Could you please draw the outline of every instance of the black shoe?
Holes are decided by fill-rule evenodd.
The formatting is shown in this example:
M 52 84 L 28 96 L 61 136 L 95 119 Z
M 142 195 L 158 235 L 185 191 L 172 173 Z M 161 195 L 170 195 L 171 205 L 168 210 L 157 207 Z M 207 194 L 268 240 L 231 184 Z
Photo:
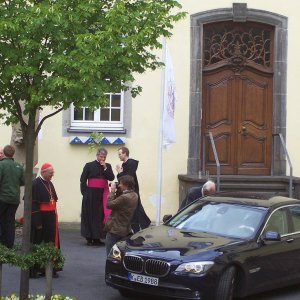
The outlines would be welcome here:
M 45 277 L 45 272 L 40 272 L 39 275 L 41 277 Z
M 59 277 L 58 273 L 54 271 L 52 275 L 53 278 L 58 278 Z
M 53 271 L 52 276 L 52 278 L 58 278 L 59 276 L 56 271 Z M 42 273 L 39 273 L 37 278 L 40 277 L 45 277 L 45 272 L 40 272 Z
M 40 278 L 41 277 L 37 270 L 30 270 L 29 274 L 29 278 L 36 279 L 36 278 Z
M 101 246 L 105 245 L 103 242 L 102 243 L 100 239 L 93 239 L 92 245 L 97 246 Z
M 87 242 L 87 246 L 92 246 L 93 244 L 93 240 L 90 238 L 86 238 Z

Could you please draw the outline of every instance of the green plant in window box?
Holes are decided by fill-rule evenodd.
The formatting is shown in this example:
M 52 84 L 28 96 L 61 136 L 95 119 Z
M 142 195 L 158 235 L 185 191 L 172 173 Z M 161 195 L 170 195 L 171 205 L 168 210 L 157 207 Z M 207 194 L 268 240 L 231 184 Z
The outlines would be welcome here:
M 102 140 L 104 136 L 103 133 L 99 132 L 92 132 L 89 137 L 93 140 L 93 142 L 92 140 L 89 144 L 88 143 L 90 152 L 93 152 L 98 146 L 99 145 L 100 145 Z

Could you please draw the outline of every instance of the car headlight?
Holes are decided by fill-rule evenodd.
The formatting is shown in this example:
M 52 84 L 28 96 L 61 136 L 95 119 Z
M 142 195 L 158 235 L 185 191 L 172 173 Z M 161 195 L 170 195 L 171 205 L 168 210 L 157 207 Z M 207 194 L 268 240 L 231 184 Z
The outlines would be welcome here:
M 204 273 L 208 270 L 214 265 L 214 262 L 210 261 L 201 261 L 199 262 L 194 262 L 184 263 L 178 266 L 176 270 L 176 272 L 180 272 L 198 274 Z
M 109 258 L 116 260 L 121 261 L 121 252 L 119 248 L 118 248 L 116 244 L 115 244 L 110 251 L 108 257 Z

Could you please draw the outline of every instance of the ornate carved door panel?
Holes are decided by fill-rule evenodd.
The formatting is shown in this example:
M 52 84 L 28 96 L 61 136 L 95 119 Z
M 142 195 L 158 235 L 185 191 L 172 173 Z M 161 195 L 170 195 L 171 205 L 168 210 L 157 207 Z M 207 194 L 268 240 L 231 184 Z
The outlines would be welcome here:
M 205 100 L 203 103 L 202 117 L 203 129 L 205 128 L 204 134 L 207 135 L 209 131 L 213 134 L 221 166 L 222 166 L 222 174 L 233 174 L 237 171 L 235 170 L 236 160 L 236 131 L 237 125 L 235 116 L 236 112 L 232 109 L 235 105 L 235 79 L 232 71 L 224 70 L 226 71 L 208 74 L 203 77 L 203 97 Z M 206 141 L 206 168 L 212 173 L 214 173 L 215 162 L 212 149 L 209 143 Z
M 271 166 L 272 136 L 272 77 L 264 76 L 247 71 L 244 71 L 238 80 L 239 91 L 238 95 L 240 97 L 236 106 L 239 111 L 237 113 L 238 132 L 237 137 L 237 147 L 238 151 L 237 156 L 237 174 L 252 174 L 269 175 Z
M 272 101 L 273 91 L 272 52 L 272 41 L 273 33 L 272 28 L 250 23 L 237 26 L 233 23 L 228 22 L 209 26 L 204 32 L 204 51 L 203 82 L 202 132 L 203 140 L 210 130 L 213 134 L 221 166 L 221 174 L 241 174 L 270 175 L 272 143 Z M 212 148 L 206 141 L 206 155 L 205 160 L 206 168 L 213 174 L 216 170 Z

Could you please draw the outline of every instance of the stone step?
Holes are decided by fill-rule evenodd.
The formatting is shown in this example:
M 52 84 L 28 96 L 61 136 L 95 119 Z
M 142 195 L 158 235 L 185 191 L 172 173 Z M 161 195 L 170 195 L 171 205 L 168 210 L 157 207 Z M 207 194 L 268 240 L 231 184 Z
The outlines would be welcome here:
M 288 189 L 289 185 L 284 183 L 275 183 L 267 182 L 269 183 L 254 182 L 250 183 L 240 182 L 222 182 L 221 180 L 220 185 L 221 188 L 231 189 L 229 188 L 236 189 L 243 189 L 256 190 L 254 189 L 261 190 L 284 190 Z
M 274 193 L 285 196 L 289 196 L 289 190 L 290 176 L 261 176 L 239 175 L 220 175 L 220 192 L 225 191 L 259 192 L 267 193 L 269 192 Z M 179 199 L 183 199 L 185 196 L 189 188 L 193 186 L 200 186 L 204 184 L 208 179 L 207 177 L 200 178 L 196 176 L 192 175 L 178 175 L 180 182 Z M 293 198 L 300 199 L 300 177 L 293 177 L 292 186 L 293 190 L 292 195 Z M 210 175 L 209 179 L 210 179 L 217 183 L 217 175 Z

